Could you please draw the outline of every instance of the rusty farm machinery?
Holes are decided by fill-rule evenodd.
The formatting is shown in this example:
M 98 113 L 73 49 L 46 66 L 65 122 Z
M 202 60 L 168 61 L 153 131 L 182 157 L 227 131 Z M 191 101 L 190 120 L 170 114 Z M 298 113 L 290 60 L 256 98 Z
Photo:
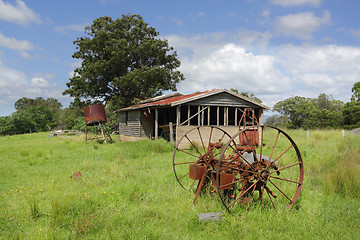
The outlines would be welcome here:
M 207 192 L 211 195 L 218 195 L 225 208 L 230 211 L 234 210 L 236 206 L 244 214 L 250 207 L 259 207 L 262 212 L 264 207 L 278 209 L 282 207 L 292 208 L 298 198 L 303 184 L 303 161 L 299 150 L 293 139 L 286 133 L 277 127 L 259 125 L 252 109 L 245 109 L 239 124 L 239 130 L 236 134 L 231 135 L 218 126 L 198 126 L 185 133 L 178 141 L 173 154 L 173 169 L 178 183 L 186 190 L 193 191 L 195 195 L 193 200 L 194 204 L 201 193 Z M 250 119 L 251 125 L 247 126 L 245 119 Z

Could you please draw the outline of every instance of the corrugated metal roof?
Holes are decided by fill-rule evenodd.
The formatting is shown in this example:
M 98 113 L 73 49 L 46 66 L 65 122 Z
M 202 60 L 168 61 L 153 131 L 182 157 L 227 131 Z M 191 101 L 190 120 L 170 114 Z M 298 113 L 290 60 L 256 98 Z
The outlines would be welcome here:
M 265 109 L 269 109 L 270 108 L 257 102 L 251 99 L 235 93 L 231 91 L 224 89 L 213 89 L 215 90 L 193 93 L 194 94 L 183 95 L 171 96 L 171 94 L 170 93 L 170 97 L 166 98 L 166 94 L 165 96 L 161 96 L 161 100 L 156 101 L 156 97 L 154 99 L 155 101 L 151 101 L 151 99 L 145 100 L 146 103 L 132 106 L 125 108 L 117 110 L 119 111 L 126 111 L 144 108 L 158 107 L 167 106 L 175 106 L 184 103 L 192 101 L 205 97 L 224 92 L 226 92 L 232 95 L 247 101 L 253 104 Z M 152 102 L 147 102 L 150 101 Z

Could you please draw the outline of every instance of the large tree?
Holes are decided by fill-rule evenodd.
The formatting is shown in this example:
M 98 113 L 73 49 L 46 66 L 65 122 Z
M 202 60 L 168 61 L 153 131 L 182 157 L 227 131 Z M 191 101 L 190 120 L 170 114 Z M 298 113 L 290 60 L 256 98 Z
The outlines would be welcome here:
M 138 15 L 122 15 L 122 18 L 114 20 L 109 17 L 101 17 L 94 20 L 92 25 L 85 28 L 86 36 L 81 37 L 74 41 L 77 50 L 72 57 L 81 60 L 81 66 L 75 69 L 73 76 L 67 84 L 68 88 L 62 93 L 74 97 L 74 103 L 80 105 L 85 102 L 88 104 L 101 102 L 105 104 L 111 100 L 114 106 L 120 107 L 129 106 L 139 100 L 161 95 L 163 90 L 176 90 L 176 84 L 185 78 L 177 69 L 181 63 L 177 58 L 177 54 L 168 44 L 167 40 L 158 38 L 159 33 L 155 29 L 144 22 L 142 17 Z
M 360 81 L 355 83 L 352 89 L 353 94 L 351 98 L 351 101 L 345 104 L 343 111 L 344 121 L 345 128 L 349 129 L 360 128 Z

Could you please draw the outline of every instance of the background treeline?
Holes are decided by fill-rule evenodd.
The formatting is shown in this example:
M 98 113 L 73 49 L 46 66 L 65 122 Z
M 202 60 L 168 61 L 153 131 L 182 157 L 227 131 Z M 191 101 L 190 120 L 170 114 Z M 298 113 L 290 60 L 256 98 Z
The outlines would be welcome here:
M 275 104 L 272 111 L 279 113 L 266 119 L 265 125 L 269 125 L 294 129 L 302 128 L 303 129 L 352 129 L 360 127 L 360 82 L 357 82 L 352 89 L 353 94 L 350 102 L 346 103 L 335 99 L 331 96 L 324 93 L 320 94 L 317 98 L 309 98 L 298 96 L 291 97 Z M 48 131 L 55 129 L 64 129 L 85 131 L 85 122 L 82 107 L 76 107 L 79 105 L 72 104 L 67 108 L 63 109 L 61 104 L 57 99 L 51 98 L 44 99 L 40 97 L 34 99 L 23 97 L 15 102 L 15 112 L 9 116 L 0 117 L 0 135 L 9 135 Z M 107 125 L 112 131 L 116 131 L 118 122 L 117 116 L 114 110 L 118 109 L 109 101 L 105 108 L 108 122 Z M 240 93 L 260 102 L 261 100 L 247 93 Z
M 265 121 L 267 125 L 286 127 L 293 129 L 301 128 L 306 129 L 327 129 L 331 128 L 336 129 L 342 128 L 349 129 L 360 128 L 360 82 L 353 84 L 351 101 L 344 104 L 341 100 L 336 100 L 332 97 L 323 93 L 318 96 L 318 98 L 309 98 L 298 96 L 291 97 L 275 104 L 272 110 L 276 112 L 280 115 L 273 115 Z
M 0 135 L 9 135 L 39 132 L 50 131 L 56 129 L 64 129 L 85 131 L 85 121 L 82 108 L 73 106 L 64 109 L 61 103 L 57 99 L 51 98 L 43 99 L 45 98 L 39 97 L 34 99 L 23 97 L 15 102 L 15 107 L 16 111 L 12 114 L 10 116 L 0 117 Z M 109 126 L 114 130 L 116 130 L 117 123 L 116 116 L 110 105 L 106 107 L 106 113 Z

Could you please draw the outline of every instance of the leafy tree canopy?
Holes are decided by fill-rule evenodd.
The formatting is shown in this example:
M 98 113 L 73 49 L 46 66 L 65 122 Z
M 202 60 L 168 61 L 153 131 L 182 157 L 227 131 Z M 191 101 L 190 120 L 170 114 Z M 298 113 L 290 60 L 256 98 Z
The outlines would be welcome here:
M 352 89 L 353 94 L 351 98 L 351 102 L 346 103 L 343 110 L 344 122 L 345 128 L 349 129 L 360 128 L 360 81 L 355 83 Z
M 74 97 L 74 104 L 77 105 L 95 103 L 106 103 L 111 100 L 114 106 L 123 107 L 131 105 L 140 99 L 145 99 L 156 96 L 161 95 L 163 90 L 171 90 L 176 91 L 176 84 L 185 79 L 177 69 L 181 64 L 174 49 L 168 46 L 168 41 L 157 38 L 159 34 L 155 29 L 144 22 L 142 17 L 138 15 L 122 15 L 122 18 L 114 20 L 109 17 L 101 17 L 94 20 L 92 25 L 85 28 L 86 36 L 81 37 L 74 41 L 77 50 L 72 57 L 81 60 L 81 66 L 74 70 L 74 75 L 67 84 L 68 88 L 62 93 Z
M 259 102 L 257 103 L 262 103 L 262 100 L 257 97 L 252 93 L 244 92 L 238 93 L 240 92 L 236 89 L 231 88 L 230 90 L 236 93 L 249 98 L 253 100 Z
M 24 97 L 19 99 L 15 102 L 15 109 L 18 110 L 25 110 L 31 107 L 36 106 L 40 106 L 45 107 L 49 109 L 53 112 L 57 112 L 58 110 L 62 108 L 62 104 L 56 99 L 52 98 L 43 99 L 42 97 L 38 97 L 34 99 Z
M 338 128 L 342 127 L 343 123 L 342 110 L 344 105 L 342 101 L 336 100 L 329 96 L 325 94 L 320 94 L 318 98 L 307 98 L 299 96 L 292 97 L 279 102 L 274 105 L 273 110 L 284 116 L 288 117 L 288 122 L 287 126 L 290 128 L 303 128 L 307 129 L 312 128 Z
M 358 82 L 356 82 L 353 87 L 352 90 L 353 96 L 352 94 L 351 101 L 357 102 L 360 102 L 360 81 Z

